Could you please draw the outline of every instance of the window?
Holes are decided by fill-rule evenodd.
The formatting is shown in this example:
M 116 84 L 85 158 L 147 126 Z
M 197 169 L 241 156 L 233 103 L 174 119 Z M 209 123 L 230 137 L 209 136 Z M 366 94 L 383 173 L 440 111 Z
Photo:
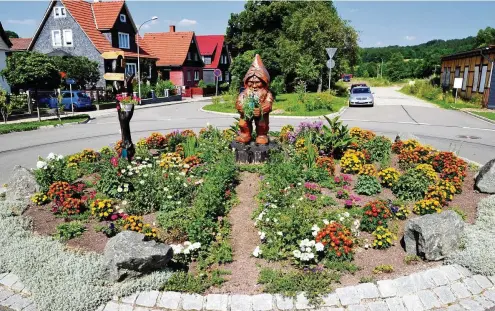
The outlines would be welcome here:
M 463 81 L 462 87 L 462 91 L 465 91 L 466 89 L 468 77 L 469 71 L 469 66 L 466 66 L 464 70 Z
M 126 23 L 126 15 L 124 14 L 120 14 L 120 20 L 122 23 Z
M 67 93 L 62 93 L 62 97 L 65 98 L 69 98 L 73 97 L 70 92 L 65 92 Z
M 472 91 L 475 92 L 476 92 L 478 88 L 479 76 L 479 66 L 477 65 L 476 64 L 474 73 L 473 82 Z
M 123 48 L 128 49 L 130 48 L 129 35 L 130 34 L 124 33 L 119 32 L 118 34 L 119 44 L 119 48 Z
M 226 82 L 230 82 L 230 75 L 228 71 L 226 71 L 225 74 L 225 78 Z
M 66 16 L 66 11 L 65 7 L 55 7 L 54 10 L 54 18 L 65 18 Z
M 194 73 L 194 81 L 199 81 L 200 77 L 199 71 L 197 70 L 195 70 Z
M 443 85 L 445 86 L 449 86 L 450 82 L 450 68 L 446 67 L 444 69 L 444 78 Z
M 189 51 L 187 54 L 187 60 L 191 60 L 191 54 Z
M 73 45 L 72 30 L 70 29 L 64 29 L 63 32 L 63 45 L 68 47 L 72 47 Z
M 455 76 L 456 78 L 460 77 L 460 67 L 456 67 L 455 72 Z
M 203 59 L 204 64 L 206 65 L 210 65 L 211 63 L 211 56 L 204 56 Z
M 55 47 L 63 46 L 62 45 L 61 30 L 52 30 L 52 44 Z
M 187 71 L 187 81 L 191 81 L 191 71 Z
M 485 85 L 486 81 L 487 67 L 487 65 L 483 65 L 482 70 L 480 82 L 479 88 L 479 92 L 482 93 L 484 92 Z
M 132 63 L 128 63 L 128 65 L 127 63 L 125 69 L 125 73 L 128 77 L 129 76 L 136 73 L 137 69 L 136 71 L 136 64 Z
M 194 60 L 197 61 L 199 60 L 198 55 L 197 53 L 194 53 Z
M 227 64 L 228 62 L 228 56 L 224 55 L 221 55 L 221 64 Z

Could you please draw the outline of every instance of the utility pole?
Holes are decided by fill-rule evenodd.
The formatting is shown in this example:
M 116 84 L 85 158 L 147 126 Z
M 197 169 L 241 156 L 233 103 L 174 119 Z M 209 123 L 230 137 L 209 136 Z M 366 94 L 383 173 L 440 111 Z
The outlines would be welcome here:
M 380 60 L 382 60 L 380 68 L 380 77 L 383 78 L 383 58 Z

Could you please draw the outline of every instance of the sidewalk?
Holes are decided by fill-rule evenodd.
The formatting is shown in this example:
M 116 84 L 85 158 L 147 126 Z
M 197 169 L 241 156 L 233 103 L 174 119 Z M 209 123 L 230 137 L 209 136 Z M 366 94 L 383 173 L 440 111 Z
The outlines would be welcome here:
M 195 97 L 193 98 L 189 98 L 178 101 L 141 105 L 135 107 L 135 110 L 145 109 L 158 107 L 171 105 L 175 105 L 194 102 L 211 100 L 211 97 Z M 82 111 L 73 113 L 75 116 L 80 115 L 89 115 L 91 119 L 107 115 L 115 114 L 116 110 L 115 107 L 111 109 L 98 110 L 90 111 Z M 9 124 L 30 122 L 34 122 L 38 121 L 37 116 L 18 120 L 8 121 Z M 54 115 L 40 117 L 42 121 L 51 120 L 55 120 L 58 118 Z M 66 112 L 62 117 L 72 116 L 73 114 L 70 112 Z

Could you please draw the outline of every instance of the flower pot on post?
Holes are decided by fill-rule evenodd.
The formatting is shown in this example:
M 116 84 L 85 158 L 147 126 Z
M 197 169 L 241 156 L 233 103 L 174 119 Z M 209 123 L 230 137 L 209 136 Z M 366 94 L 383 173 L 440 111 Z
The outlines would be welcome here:
M 130 121 L 132 118 L 134 110 L 134 106 L 139 102 L 139 98 L 136 96 L 127 96 L 117 95 L 117 107 L 118 117 L 121 129 L 122 141 L 122 150 L 121 157 L 131 161 L 134 156 L 135 152 L 135 148 L 131 138 L 130 125 Z

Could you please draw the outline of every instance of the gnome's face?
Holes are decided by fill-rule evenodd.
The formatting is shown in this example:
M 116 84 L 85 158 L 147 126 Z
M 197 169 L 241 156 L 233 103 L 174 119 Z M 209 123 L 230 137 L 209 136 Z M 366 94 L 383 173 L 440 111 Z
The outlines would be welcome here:
M 247 86 L 250 90 L 254 92 L 258 92 L 259 90 L 264 88 L 264 84 L 257 76 L 253 76 L 247 79 Z

